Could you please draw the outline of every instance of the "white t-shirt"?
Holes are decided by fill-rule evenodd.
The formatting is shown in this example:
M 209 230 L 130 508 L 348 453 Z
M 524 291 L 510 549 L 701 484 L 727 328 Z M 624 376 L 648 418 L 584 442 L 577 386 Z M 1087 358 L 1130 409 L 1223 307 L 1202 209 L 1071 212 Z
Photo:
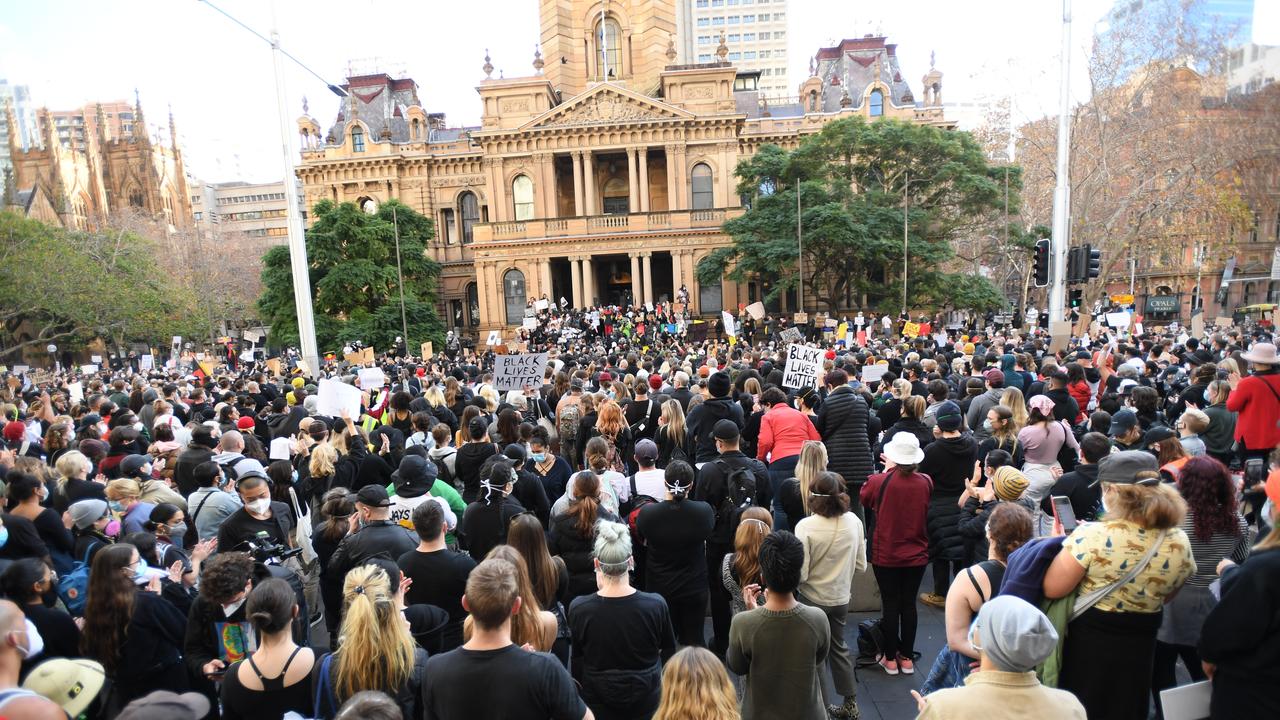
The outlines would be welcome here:
M 635 474 L 636 487 L 638 495 L 645 495 L 661 501 L 665 496 L 666 491 L 665 478 L 665 471 L 658 469 L 640 471 Z M 629 496 L 630 490 L 628 483 L 627 491 Z

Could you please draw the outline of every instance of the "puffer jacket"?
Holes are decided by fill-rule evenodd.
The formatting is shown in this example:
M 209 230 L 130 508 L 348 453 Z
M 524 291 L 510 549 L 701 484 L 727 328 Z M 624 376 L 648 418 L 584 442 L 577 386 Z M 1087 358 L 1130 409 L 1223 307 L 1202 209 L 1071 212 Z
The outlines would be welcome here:
M 963 435 L 958 437 L 941 438 L 925 448 L 925 457 L 919 467 L 919 472 L 929 475 L 933 483 L 927 515 L 927 525 L 929 537 L 929 556 L 932 561 L 942 560 L 961 561 L 966 559 L 965 541 L 959 530 L 961 510 L 957 502 L 965 487 L 964 479 L 972 476 L 976 456 L 977 446 L 972 437 Z
M 847 385 L 835 389 L 826 398 L 819 409 L 815 425 L 828 451 L 828 469 L 841 475 L 856 498 L 857 487 L 861 486 L 874 471 L 870 440 L 868 434 L 869 408 L 864 398 Z
M 568 513 L 552 516 L 548 541 L 550 554 L 561 556 L 569 573 L 569 592 L 564 601 L 567 606 L 574 598 L 594 593 L 597 589 L 594 569 L 593 556 L 594 531 L 589 531 L 585 536 L 578 530 L 576 517 Z M 618 517 L 601 506 L 598 510 L 597 524 L 600 520 L 619 522 Z
M 725 419 L 733 420 L 741 432 L 745 425 L 741 405 L 726 397 L 708 399 L 690 410 L 686 421 L 687 431 L 695 450 L 695 462 L 708 462 L 718 455 L 713 434 L 714 425 L 720 420 Z

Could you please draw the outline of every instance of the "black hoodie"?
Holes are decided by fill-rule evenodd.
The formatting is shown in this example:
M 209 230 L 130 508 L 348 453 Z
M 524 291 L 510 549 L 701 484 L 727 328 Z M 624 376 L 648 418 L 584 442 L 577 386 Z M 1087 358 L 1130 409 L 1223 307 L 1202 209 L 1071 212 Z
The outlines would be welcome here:
M 686 421 L 688 434 L 695 449 L 695 462 L 701 463 L 710 461 L 718 455 L 712 430 L 716 423 L 723 419 L 733 420 L 741 432 L 745 425 L 741 405 L 726 397 L 707 399 L 690 410 Z
M 924 458 L 918 468 L 919 472 L 930 476 L 933 482 L 933 496 L 957 497 L 965 490 L 965 480 L 972 477 L 977 453 L 977 444 L 971 435 L 966 434 L 956 437 L 940 437 L 924 449 Z

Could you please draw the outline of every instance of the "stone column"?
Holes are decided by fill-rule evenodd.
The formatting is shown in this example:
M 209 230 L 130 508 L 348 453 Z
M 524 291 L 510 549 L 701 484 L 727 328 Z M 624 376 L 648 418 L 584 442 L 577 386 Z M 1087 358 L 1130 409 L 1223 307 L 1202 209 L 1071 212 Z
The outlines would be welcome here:
M 643 272 L 643 294 L 645 303 L 654 303 L 652 271 L 652 252 L 645 252 L 642 254 Z
M 643 147 L 638 150 L 639 170 L 639 189 L 640 203 L 639 212 L 650 213 L 650 197 L 648 173 L 647 155 L 648 151 L 647 147 Z
M 491 321 L 492 317 L 490 306 L 490 301 L 493 290 L 489 283 L 486 263 L 475 263 L 477 290 L 477 297 L 479 306 L 480 326 L 483 327 Z
M 685 252 L 682 261 L 683 268 L 682 275 L 690 296 L 690 306 L 691 312 L 696 313 L 700 311 L 700 299 L 699 284 L 694 269 L 694 252 L 691 250 Z
M 551 160 L 553 156 L 549 153 L 539 153 L 534 155 L 537 170 L 535 176 L 535 195 L 537 199 L 536 205 L 538 209 L 535 218 L 556 218 L 554 180 L 554 175 Z
M 638 255 L 632 254 L 630 258 L 631 270 L 631 282 L 632 300 L 633 304 L 641 304 L 642 292 L 640 270 L 640 259 Z
M 554 290 L 550 268 L 550 259 L 543 259 L 540 264 L 540 270 L 541 294 L 545 294 L 550 302 L 554 303 L 558 300 L 554 296 Z
M 673 250 L 671 254 L 672 272 L 672 283 L 673 287 L 672 298 L 673 303 L 681 285 L 684 281 L 683 279 L 682 264 L 683 256 L 686 251 L 682 250 Z
M 575 216 L 581 216 L 585 214 L 583 176 L 582 163 L 583 165 L 583 159 L 581 151 L 574 151 L 571 156 L 573 166 L 574 182 L 575 204 Z
M 681 210 L 689 209 L 690 205 L 687 171 L 686 153 L 684 146 L 675 146 L 676 148 L 673 172 L 675 183 L 674 208 Z
M 600 213 L 597 201 L 595 182 L 595 166 L 593 154 L 592 150 L 587 150 L 583 152 L 584 167 L 583 165 L 584 181 L 584 210 L 586 215 L 596 215 Z
M 679 209 L 677 171 L 676 157 L 677 153 L 677 146 L 674 144 L 669 144 L 665 146 L 667 182 L 668 210 L 673 211 Z
M 582 279 L 581 266 L 579 257 L 570 257 L 571 270 L 572 276 L 571 301 L 574 308 L 580 308 L 585 306 L 582 300 Z
M 637 152 L 635 148 L 627 148 L 626 152 L 628 168 L 628 179 L 629 199 L 628 212 L 631 213 L 639 212 L 639 192 Z
M 587 255 L 582 257 L 583 292 L 586 306 L 594 305 L 596 291 L 593 265 L 591 256 Z

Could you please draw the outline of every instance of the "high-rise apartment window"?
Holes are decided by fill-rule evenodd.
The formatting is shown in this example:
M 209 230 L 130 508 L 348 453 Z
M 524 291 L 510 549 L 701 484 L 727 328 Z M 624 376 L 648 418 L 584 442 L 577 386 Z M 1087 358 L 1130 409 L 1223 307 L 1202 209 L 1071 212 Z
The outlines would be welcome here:
M 707 63 L 711 62 L 711 54 L 700 54 L 698 57 L 698 63 Z
M 753 23 L 757 20 L 755 15 L 744 15 L 742 18 L 743 23 Z
M 739 34 L 734 33 L 727 36 L 727 41 L 733 43 L 740 42 L 741 38 Z
M 728 16 L 728 24 L 740 24 L 741 20 L 740 16 L 736 15 Z
M 757 59 L 757 55 L 756 51 L 745 51 L 743 54 L 743 59 L 748 61 Z
M 721 16 L 722 17 L 718 17 L 712 18 L 712 25 L 717 26 L 721 26 L 725 24 L 725 18 Z
M 698 18 L 696 22 L 697 27 L 706 27 L 710 25 L 710 18 Z
M 763 41 L 771 39 L 771 32 L 760 32 L 758 36 L 759 40 Z
M 741 60 L 741 52 L 731 52 L 728 56 L 728 60 L 732 61 L 736 61 Z
M 755 33 L 743 33 L 742 38 L 744 42 L 751 42 L 755 41 L 756 37 Z

